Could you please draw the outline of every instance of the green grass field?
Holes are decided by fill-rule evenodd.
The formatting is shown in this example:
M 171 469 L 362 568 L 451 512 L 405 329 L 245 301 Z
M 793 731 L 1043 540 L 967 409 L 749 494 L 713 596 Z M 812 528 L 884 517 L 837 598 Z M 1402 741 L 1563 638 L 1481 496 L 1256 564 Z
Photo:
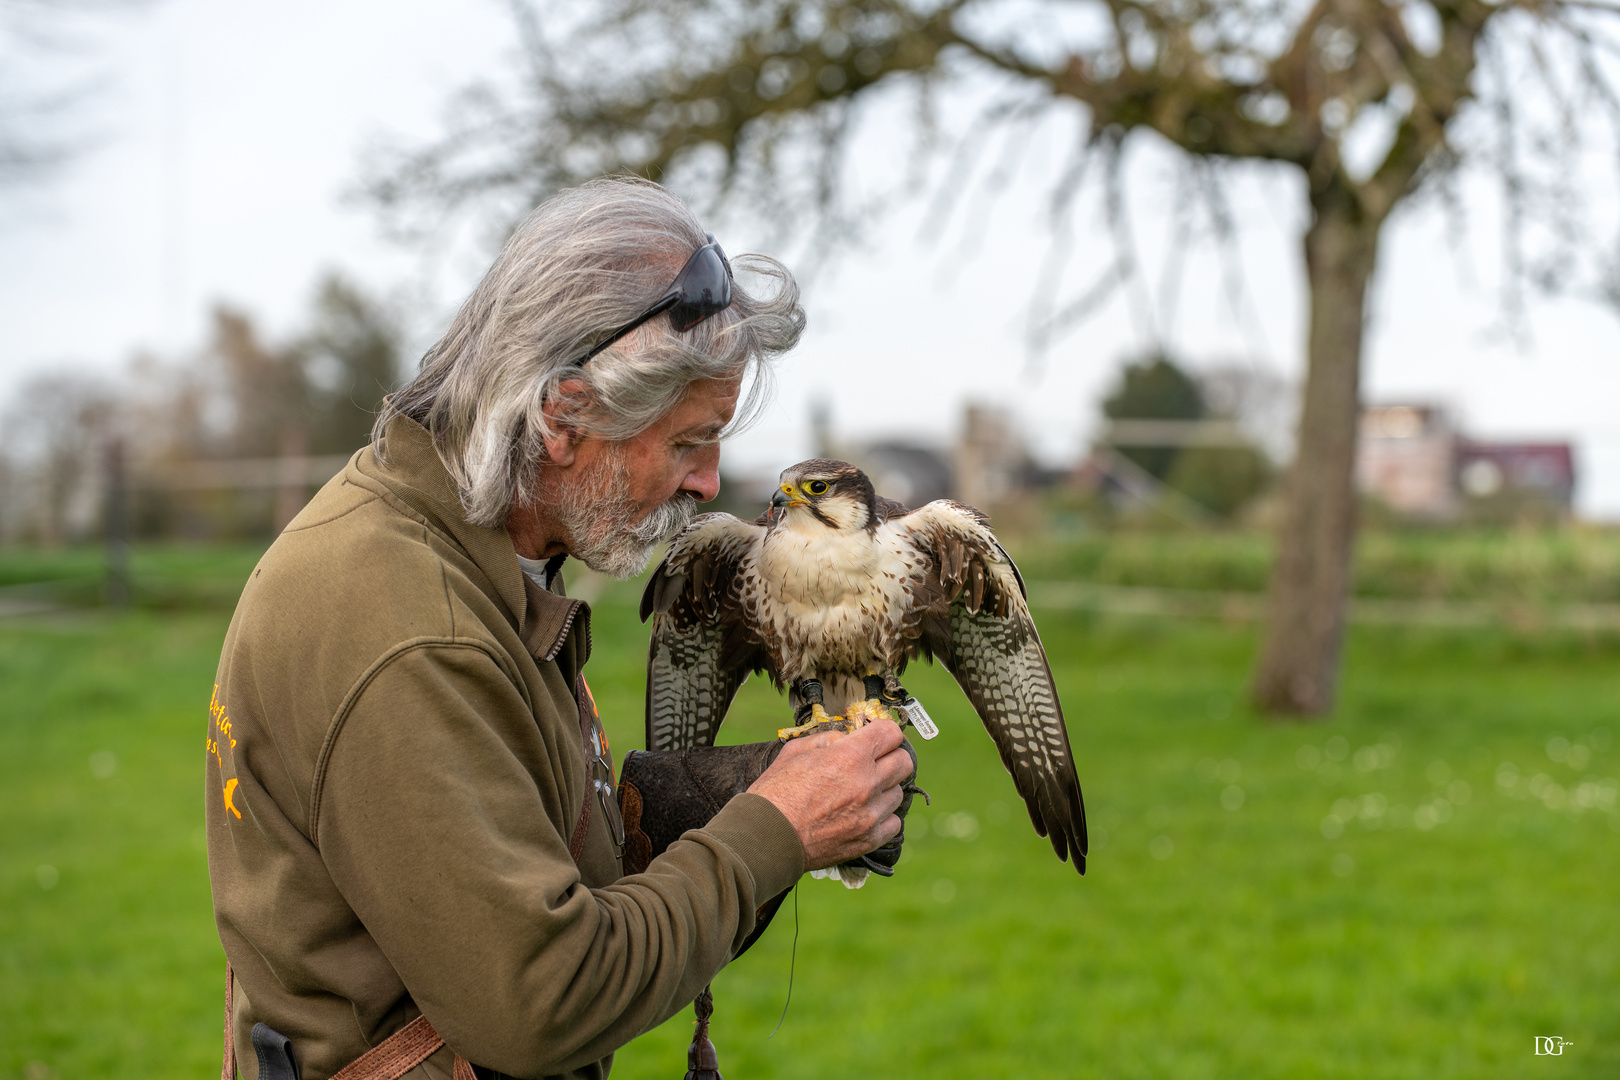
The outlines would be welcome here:
M 793 1002 L 777 1035 L 795 934 L 792 900 L 761 944 L 717 979 L 715 1037 L 731 1080 L 860 1074 L 943 1077 L 1607 1077 L 1620 1074 L 1620 805 L 1620 642 L 1594 634 L 1365 629 L 1352 634 L 1340 713 L 1328 724 L 1274 725 L 1255 718 L 1240 702 L 1254 628 L 1037 611 L 1069 717 L 1092 825 L 1091 868 L 1081 879 L 1036 837 L 986 737 L 947 676 L 927 668 L 906 679 L 944 730 L 920 751 L 932 807 L 918 807 L 898 875 L 853 893 L 825 880 L 801 883 Z M 212 925 L 201 832 L 204 719 L 226 608 L 90 610 L 0 620 L 0 1078 L 205 1076 L 217 1068 L 222 958 Z M 639 744 L 644 629 L 635 620 L 632 587 L 614 587 L 598 603 L 592 683 L 620 750 Z M 621 1051 L 614 1075 L 669 1080 L 684 1071 L 689 1013 Z M 726 733 L 733 741 L 764 737 L 783 720 L 782 702 L 757 682 L 747 687 Z M 136 562 L 146 596 L 171 597 L 190 571 L 186 553 L 156 552 Z M 245 577 L 252 552 L 199 554 L 210 581 Z M 1571 1040 L 1561 1057 L 1533 1057 L 1535 1035 Z

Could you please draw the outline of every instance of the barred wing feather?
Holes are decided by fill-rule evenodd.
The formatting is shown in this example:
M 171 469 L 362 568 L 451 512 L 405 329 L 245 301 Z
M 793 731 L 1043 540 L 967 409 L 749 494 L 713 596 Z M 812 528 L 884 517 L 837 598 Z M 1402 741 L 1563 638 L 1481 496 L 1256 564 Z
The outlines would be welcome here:
M 656 616 L 649 655 L 646 707 L 646 746 L 655 751 L 714 745 L 719 727 L 734 697 L 749 673 L 746 668 L 740 671 L 723 663 L 723 628 L 702 620 L 682 630 L 673 617 Z
M 746 556 L 752 551 L 764 529 L 726 514 L 705 514 L 696 518 L 672 544 L 666 557 L 650 578 L 642 599 L 641 617 L 653 620 L 648 662 L 645 720 L 647 749 L 663 750 L 712 745 L 731 702 L 750 672 L 766 665 L 766 657 L 756 635 L 744 619 L 739 598 Z
M 1088 847 L 1083 801 L 1063 714 L 1044 650 L 1028 607 L 1023 580 L 1010 556 L 994 537 L 982 512 L 943 499 L 890 518 L 928 558 L 929 569 L 914 582 L 915 632 L 922 650 L 939 658 L 965 692 L 993 740 L 1039 835 L 1048 837 L 1060 859 L 1071 859 L 1082 874 Z
M 972 612 L 962 600 L 952 604 L 949 648 L 939 655 L 976 709 L 1025 803 L 1037 833 L 1048 837 L 1060 859 L 1073 858 L 1077 870 L 1083 872 L 1088 848 L 1084 808 L 1070 744 L 1046 655 L 1021 595 L 1006 618 L 981 610 Z

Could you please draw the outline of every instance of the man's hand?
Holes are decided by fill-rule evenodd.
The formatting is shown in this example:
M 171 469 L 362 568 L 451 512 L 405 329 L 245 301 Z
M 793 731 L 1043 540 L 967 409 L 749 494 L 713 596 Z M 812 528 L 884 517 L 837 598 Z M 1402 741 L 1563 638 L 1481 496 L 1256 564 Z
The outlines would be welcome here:
M 902 824 L 895 813 L 903 798 L 901 786 L 913 772 L 913 759 L 900 748 L 903 738 L 900 726 L 887 719 L 867 724 L 853 733 L 829 732 L 790 740 L 770 767 L 747 789 L 770 800 L 795 827 L 805 852 L 807 870 L 822 869 L 873 851 L 899 833 Z

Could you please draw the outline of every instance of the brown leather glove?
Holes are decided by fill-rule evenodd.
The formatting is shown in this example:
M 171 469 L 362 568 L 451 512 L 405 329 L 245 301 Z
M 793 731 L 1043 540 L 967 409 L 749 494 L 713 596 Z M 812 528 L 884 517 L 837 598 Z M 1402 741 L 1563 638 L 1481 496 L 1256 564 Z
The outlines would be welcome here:
M 626 844 L 623 857 L 627 873 L 640 873 L 686 831 L 703 827 L 735 795 L 748 789 L 771 764 L 786 743 L 780 739 L 767 742 L 733 746 L 697 747 L 675 751 L 630 751 L 626 756 L 619 780 L 618 796 L 625 827 Z
M 653 860 L 689 830 L 703 827 L 734 795 L 746 791 L 774 761 L 787 741 L 779 739 L 767 742 L 717 747 L 697 747 L 676 751 L 632 751 L 627 754 L 619 777 L 618 798 L 625 831 L 624 868 L 629 874 L 642 873 Z M 901 744 L 912 758 L 914 767 L 898 812 L 902 822 L 901 833 L 881 847 L 843 865 L 865 868 L 883 876 L 892 876 L 903 844 L 904 819 L 913 798 L 916 755 L 908 740 Z M 788 893 L 784 892 L 766 901 L 756 912 L 756 924 L 737 955 L 741 955 L 763 933 Z
M 640 873 L 686 831 L 703 827 L 735 795 L 748 789 L 777 757 L 786 742 L 775 740 L 769 742 L 717 747 L 697 747 L 676 751 L 630 751 L 626 756 L 618 783 L 618 798 L 625 830 L 624 869 L 629 874 Z M 763 933 L 791 889 L 765 901 L 757 910 L 755 925 L 736 955 L 741 956 Z

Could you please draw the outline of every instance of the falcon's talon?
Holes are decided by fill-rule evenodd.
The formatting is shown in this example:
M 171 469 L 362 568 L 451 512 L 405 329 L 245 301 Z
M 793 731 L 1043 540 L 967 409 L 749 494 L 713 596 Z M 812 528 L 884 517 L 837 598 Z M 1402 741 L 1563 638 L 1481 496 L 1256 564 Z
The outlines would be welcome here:
M 875 720 L 884 719 L 896 721 L 900 720 L 887 705 L 877 698 L 870 698 L 852 703 L 846 708 L 845 717 L 855 722 L 857 728 Z
M 777 738 L 788 740 L 827 730 L 838 730 L 846 733 L 864 725 L 864 721 L 842 716 L 829 716 L 819 702 L 810 704 L 807 718 L 795 727 L 778 729 Z
M 777 737 L 783 739 L 792 739 L 808 733 L 828 719 L 820 701 L 815 701 L 796 710 L 795 719 L 800 721 L 796 726 L 777 730 Z

